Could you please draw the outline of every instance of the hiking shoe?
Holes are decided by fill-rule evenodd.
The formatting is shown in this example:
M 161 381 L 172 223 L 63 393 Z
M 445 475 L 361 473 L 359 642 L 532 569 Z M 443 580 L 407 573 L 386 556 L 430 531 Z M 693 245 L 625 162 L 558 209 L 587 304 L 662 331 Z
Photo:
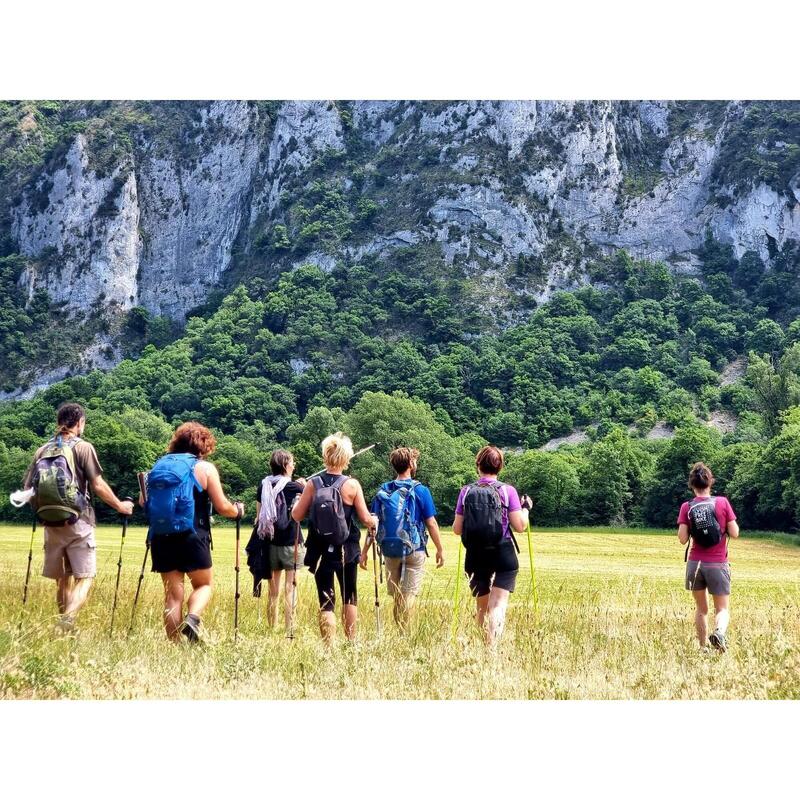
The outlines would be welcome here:
M 727 648 L 726 640 L 724 634 L 718 631 L 714 631 L 709 637 L 709 641 L 712 646 L 721 652 L 726 652 Z
M 202 643 L 201 626 L 200 619 L 195 615 L 191 614 L 187 614 L 180 628 L 180 632 L 185 636 L 190 643 L 195 644 Z
M 75 619 L 74 615 L 62 614 L 59 618 L 55 625 L 55 634 L 63 636 L 74 635 L 78 632 L 75 624 Z

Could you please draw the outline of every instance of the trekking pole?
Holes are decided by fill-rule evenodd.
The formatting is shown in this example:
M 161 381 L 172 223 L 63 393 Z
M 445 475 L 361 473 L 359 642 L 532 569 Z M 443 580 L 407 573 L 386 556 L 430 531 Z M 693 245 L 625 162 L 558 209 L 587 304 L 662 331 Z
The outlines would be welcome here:
M 128 524 L 128 515 L 123 515 L 121 541 L 118 562 L 118 567 L 111 618 L 109 636 L 113 635 L 114 622 L 118 596 L 122 564 L 122 555 Z M 123 500 L 133 502 L 133 498 L 127 497 Z
M 144 557 L 139 577 L 133 604 L 127 636 L 130 636 L 134 625 L 135 613 L 145 572 L 148 555 L 150 551 L 150 543 L 149 538 L 146 541 L 146 545 Z
M 532 546 L 532 535 L 530 521 L 528 521 L 527 528 L 527 537 L 529 556 L 531 578 L 530 591 L 534 601 L 534 611 L 538 619 L 538 592 L 536 584 L 533 547 Z
M 364 453 L 376 447 L 377 443 L 365 447 L 359 450 L 352 456 L 351 460 Z M 306 482 L 317 476 L 320 475 L 327 470 L 323 469 L 305 478 Z
M 451 626 L 451 641 L 454 642 L 457 628 L 457 612 L 458 606 L 461 575 L 461 565 L 463 542 L 459 536 L 458 562 L 457 565 L 456 582 L 454 594 L 453 610 L 453 614 Z
M 37 526 L 37 520 L 34 514 L 30 542 L 25 581 L 24 585 L 22 605 L 24 609 L 27 599 L 29 582 L 31 571 L 33 547 L 36 528 Z
M 237 506 L 236 529 L 236 544 L 235 567 L 235 597 L 234 620 L 234 643 L 238 638 L 238 613 L 240 594 L 239 578 L 240 576 L 240 525 L 242 513 L 241 506 Z
M 373 568 L 374 577 L 375 599 L 376 627 L 376 632 L 379 637 L 381 633 L 380 612 L 378 577 L 378 561 L 376 541 L 374 534 L 372 540 Z
M 136 609 L 144 576 L 148 556 L 150 549 L 150 539 L 148 531 L 144 556 L 135 594 L 127 636 L 129 637 L 132 631 L 134 625 Z M 146 505 L 147 499 L 147 474 L 144 472 L 137 472 L 137 478 L 140 489 L 140 494 L 142 502 Z
M 294 640 L 294 620 L 297 603 L 297 580 L 296 576 L 297 570 L 298 554 L 300 530 L 300 524 L 296 522 L 296 530 L 294 544 L 293 569 L 292 586 L 292 595 L 290 617 L 290 624 L 288 636 L 290 640 Z

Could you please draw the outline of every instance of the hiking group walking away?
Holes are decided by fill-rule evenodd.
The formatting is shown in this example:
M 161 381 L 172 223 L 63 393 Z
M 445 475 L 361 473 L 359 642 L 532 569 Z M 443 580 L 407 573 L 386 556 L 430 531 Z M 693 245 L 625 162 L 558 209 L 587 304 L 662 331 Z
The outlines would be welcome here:
M 354 640 L 358 621 L 358 572 L 372 563 L 376 627 L 381 632 L 379 585 L 385 575 L 395 628 L 403 633 L 412 621 L 423 583 L 429 542 L 433 543 L 437 570 L 446 563 L 431 490 L 415 478 L 422 457 L 418 449 L 397 446 L 388 457 L 394 477 L 382 484 L 368 507 L 360 481 L 346 474 L 352 459 L 375 445 L 355 453 L 350 439 L 339 431 L 325 438 L 320 448 L 325 469 L 307 478 L 296 477 L 293 453 L 279 448 L 270 454 L 269 473 L 258 485 L 254 525 L 246 548 L 247 564 L 253 576 L 253 595 L 261 602 L 263 582 L 267 584 L 267 624 L 277 629 L 281 606 L 286 636 L 295 638 L 299 572 L 305 567 L 313 574 L 317 592 L 319 634 L 328 645 L 336 639 L 337 584 L 344 636 Z M 238 633 L 239 583 L 239 529 L 245 506 L 226 497 L 217 468 L 207 460 L 217 447 L 213 433 L 198 422 L 185 422 L 175 429 L 166 452 L 140 480 L 140 503 L 148 518 L 146 549 L 130 619 L 131 630 L 149 553 L 152 571 L 161 575 L 164 589 L 163 625 L 168 640 L 196 643 L 204 639 L 202 617 L 213 593 L 212 511 L 236 521 L 236 580 L 234 639 Z M 57 408 L 55 436 L 38 448 L 23 481 L 24 489 L 11 496 L 16 506 L 29 502 L 35 513 L 23 597 L 26 604 L 37 521 L 44 526 L 44 577 L 56 580 L 57 633 L 72 634 L 96 573 L 95 520 L 92 497 L 97 497 L 124 517 L 110 630 L 113 634 L 127 521 L 135 508 L 132 499 L 120 500 L 105 481 L 95 448 L 82 438 L 87 422 L 83 407 L 67 402 Z M 494 648 L 502 637 L 510 595 L 515 591 L 519 568 L 517 534 L 527 530 L 533 594 L 536 602 L 530 529 L 531 499 L 498 478 L 505 464 L 502 450 L 491 445 L 480 448 L 475 461 L 477 480 L 460 488 L 452 531 L 460 537 L 453 620 L 455 630 L 462 547 L 464 552 L 463 570 L 476 603 L 475 618 L 488 648 Z M 677 539 L 686 546 L 685 586 L 695 600 L 695 629 L 700 646 L 726 651 L 731 585 L 727 540 L 740 536 L 735 514 L 727 498 L 711 494 L 715 476 L 701 461 L 690 468 L 689 486 L 695 496 L 680 506 Z M 714 604 L 714 630 L 708 634 L 708 593 Z M 359 523 L 368 530 L 362 546 Z M 307 520 L 306 537 L 300 523 Z

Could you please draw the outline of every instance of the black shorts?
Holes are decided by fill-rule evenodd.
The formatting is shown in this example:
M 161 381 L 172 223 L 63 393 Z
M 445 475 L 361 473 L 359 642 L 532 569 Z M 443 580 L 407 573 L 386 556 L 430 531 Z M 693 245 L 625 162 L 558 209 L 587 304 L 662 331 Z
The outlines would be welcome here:
M 343 596 L 345 605 L 357 605 L 357 583 L 358 561 L 354 561 L 344 565 L 340 562 L 331 561 L 322 559 L 314 574 L 317 587 L 320 610 L 325 611 L 335 611 L 334 574 L 339 583 L 340 592 Z
M 489 594 L 491 588 L 496 587 L 513 593 L 519 568 L 519 563 L 514 545 L 511 540 L 506 540 L 496 548 L 478 549 L 467 549 L 465 557 L 465 571 L 469 578 L 469 586 L 474 597 L 481 597 Z
M 152 537 L 151 544 L 152 572 L 161 573 L 176 571 L 187 573 L 198 570 L 211 568 L 212 564 L 210 536 L 203 531 L 199 533 L 190 532 L 166 535 L 157 535 Z

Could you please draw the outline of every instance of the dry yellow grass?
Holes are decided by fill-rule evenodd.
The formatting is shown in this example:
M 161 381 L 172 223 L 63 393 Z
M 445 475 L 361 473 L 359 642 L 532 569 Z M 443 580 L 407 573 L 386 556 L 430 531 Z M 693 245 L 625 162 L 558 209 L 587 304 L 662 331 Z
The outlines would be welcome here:
M 125 637 L 143 553 L 144 529 L 132 528 L 125 543 L 123 574 L 114 636 L 108 634 L 119 544 L 119 528 L 98 531 L 98 579 L 80 619 L 78 637 L 54 638 L 54 583 L 41 578 L 41 538 L 37 538 L 28 604 L 23 614 L 21 600 L 30 531 L 22 526 L 0 527 L 0 694 L 7 698 L 198 698 L 323 699 L 754 698 L 800 698 L 800 622 L 800 548 L 767 539 L 741 539 L 731 545 L 733 585 L 728 653 L 700 653 L 693 636 L 691 599 L 682 587 L 683 553 L 674 536 L 652 532 L 534 531 L 539 615 L 531 599 L 525 536 L 521 537 L 521 574 L 511 603 L 505 637 L 497 655 L 486 654 L 471 616 L 474 604 L 462 582 L 456 637 L 450 635 L 458 540 L 446 534 L 448 564 L 437 572 L 429 560 L 419 612 L 408 636 L 399 636 L 391 622 L 390 600 L 381 586 L 382 635 L 376 636 L 372 569 L 359 575 L 360 631 L 356 644 L 346 643 L 341 635 L 330 650 L 321 645 L 316 625 L 316 595 L 311 575 L 301 574 L 299 615 L 294 642 L 267 627 L 243 559 L 239 642 L 233 643 L 233 528 L 215 529 L 215 594 L 205 619 L 210 645 L 199 649 L 168 644 L 161 629 L 161 586 L 157 576 L 147 571 L 133 636 Z

